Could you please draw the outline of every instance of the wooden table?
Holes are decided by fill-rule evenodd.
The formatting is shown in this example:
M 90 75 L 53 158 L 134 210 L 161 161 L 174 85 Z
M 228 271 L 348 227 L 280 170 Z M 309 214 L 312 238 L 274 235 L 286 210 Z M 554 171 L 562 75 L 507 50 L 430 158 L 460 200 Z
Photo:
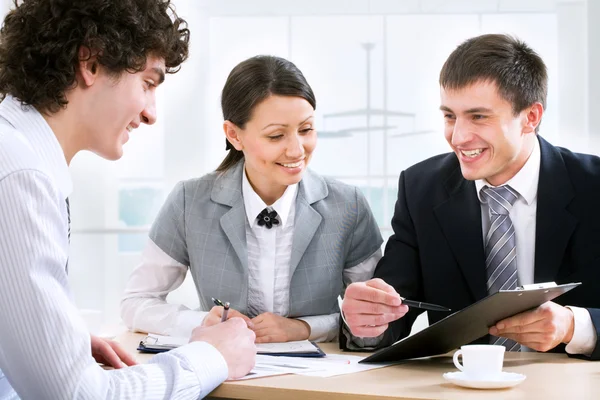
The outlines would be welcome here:
M 288 375 L 233 382 L 225 382 L 209 395 L 216 398 L 269 400 L 270 399 L 301 400 L 400 399 L 562 399 L 600 399 L 600 362 L 592 362 L 570 358 L 563 354 L 521 353 L 505 353 L 504 371 L 523 373 L 527 376 L 526 380 L 515 388 L 496 390 L 481 390 L 462 388 L 449 383 L 442 377 L 443 373 L 456 370 L 450 357 L 446 356 L 406 361 L 401 364 L 364 372 L 327 378 L 309 377 L 294 375 Z M 140 353 L 135 350 L 139 342 L 146 335 L 127 333 L 115 339 L 136 355 L 138 362 L 147 362 L 152 355 Z M 328 353 L 340 353 L 336 343 L 321 344 L 322 349 Z M 347 353 L 352 354 L 366 355 L 363 353 Z

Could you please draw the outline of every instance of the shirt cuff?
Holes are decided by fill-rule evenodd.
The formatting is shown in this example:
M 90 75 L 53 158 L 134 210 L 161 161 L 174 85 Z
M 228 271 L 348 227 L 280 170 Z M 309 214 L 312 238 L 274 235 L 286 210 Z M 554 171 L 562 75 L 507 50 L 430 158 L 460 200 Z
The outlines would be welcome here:
M 192 332 L 197 326 L 201 325 L 208 312 L 191 310 L 184 310 L 178 312 L 176 325 L 172 328 L 170 332 L 170 336 L 176 336 L 189 338 Z
M 335 313 L 335 314 L 312 316 L 297 318 L 296 319 L 306 322 L 310 327 L 311 331 L 308 340 L 318 342 L 326 342 L 336 340 L 338 329 L 339 314 Z
M 206 396 L 228 378 L 229 373 L 227 364 L 221 353 L 213 346 L 206 342 L 200 342 L 192 342 L 163 354 L 185 359 L 190 362 L 190 367 L 194 372 L 201 386 L 201 398 Z M 155 358 L 161 356 L 159 353 Z
M 376 337 L 367 337 L 363 338 L 352 335 L 351 331 L 346 322 L 343 312 L 340 311 L 342 322 L 342 333 L 346 339 L 346 346 L 348 350 L 375 350 L 376 348 L 383 339 L 384 333 Z M 339 308 L 341 310 L 343 309 L 343 301 L 340 295 L 337 299 Z
M 384 338 L 384 332 L 378 336 L 374 337 L 359 337 L 352 335 L 352 334 L 348 326 L 343 322 L 342 331 L 343 334 L 346 338 L 346 350 L 369 351 L 374 351 Z
M 597 336 L 590 314 L 585 308 L 566 306 L 573 312 L 574 318 L 574 331 L 572 339 L 567 345 L 565 351 L 570 354 L 580 354 L 590 356 L 596 346 Z

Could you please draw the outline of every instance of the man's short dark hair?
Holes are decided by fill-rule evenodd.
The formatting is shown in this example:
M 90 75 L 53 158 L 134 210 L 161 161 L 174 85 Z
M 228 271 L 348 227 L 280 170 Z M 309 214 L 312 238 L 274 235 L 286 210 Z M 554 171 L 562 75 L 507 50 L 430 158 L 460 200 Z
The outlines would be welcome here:
M 149 55 L 164 58 L 167 73 L 175 73 L 188 55 L 189 32 L 186 21 L 178 17 L 170 0 L 14 0 L 14 8 L 8 13 L 0 30 L 0 93 L 3 99 L 9 93 L 25 104 L 33 105 L 41 112 L 55 113 L 67 105 L 65 92 L 76 86 L 76 73 L 80 58 L 79 51 L 81 47 L 89 49 L 90 55 L 97 55 L 99 64 L 118 77 L 123 71 L 136 72 L 144 69 Z
M 515 115 L 538 101 L 546 108 L 547 86 L 547 73 L 545 64 L 539 55 L 523 42 L 514 37 L 501 34 L 487 34 L 466 40 L 454 50 L 446 61 L 441 71 L 439 82 L 444 89 L 455 90 L 464 88 L 478 81 L 488 81 L 493 82 L 497 85 L 500 95 L 511 104 Z

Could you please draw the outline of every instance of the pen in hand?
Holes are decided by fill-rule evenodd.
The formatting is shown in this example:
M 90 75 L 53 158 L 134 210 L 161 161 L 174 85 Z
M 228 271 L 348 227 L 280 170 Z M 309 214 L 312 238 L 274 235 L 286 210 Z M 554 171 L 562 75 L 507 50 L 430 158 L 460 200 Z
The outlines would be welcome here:
M 221 300 L 215 298 L 211 298 L 213 302 L 216 306 L 220 306 L 224 308 L 223 313 L 221 318 L 221 322 L 225 322 L 227 319 L 228 312 L 230 307 L 230 303 L 228 302 L 223 303 Z
M 224 303 L 220 300 L 215 298 L 211 298 L 213 302 L 216 306 L 219 306 L 224 307 Z
M 230 303 L 228 302 L 223 303 L 221 300 L 215 298 L 211 298 L 214 304 L 217 306 L 223 307 L 223 313 L 221 316 L 221 322 L 225 322 L 227 320 L 230 307 Z M 245 321 L 249 329 L 254 329 L 254 325 L 250 319 L 244 315 L 241 314 L 234 310 L 233 309 L 234 315 L 234 316 L 243 318 Z
M 225 322 L 227 319 L 227 315 L 230 307 L 230 303 L 229 302 L 225 302 L 223 307 L 224 307 L 223 313 L 221 318 L 221 322 Z
M 446 312 L 450 312 L 452 310 L 451 309 L 438 305 L 406 299 L 402 297 L 400 297 L 402 301 L 402 304 L 404 304 L 410 307 L 418 308 L 426 310 Z

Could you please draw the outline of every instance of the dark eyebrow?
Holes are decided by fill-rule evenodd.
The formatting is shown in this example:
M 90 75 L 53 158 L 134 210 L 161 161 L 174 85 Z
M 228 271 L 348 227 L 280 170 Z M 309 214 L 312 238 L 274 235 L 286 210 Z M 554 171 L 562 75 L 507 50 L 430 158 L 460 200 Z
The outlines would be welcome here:
M 490 114 L 494 112 L 491 109 L 483 107 L 476 107 L 467 110 L 463 113 L 468 114 L 473 114 L 488 113 Z M 442 105 L 441 107 L 440 105 L 440 110 L 447 112 L 454 113 L 451 109 L 447 107 Z
M 286 128 L 290 126 L 287 124 L 273 123 L 269 124 L 261 129 L 264 130 L 272 126 L 280 126 Z M 311 118 L 315 115 L 311 115 L 297 125 L 302 125 Z
M 466 114 L 474 114 L 486 113 L 490 113 L 494 112 L 490 109 L 483 107 L 474 107 L 476 108 L 472 108 L 465 111 Z
M 155 73 L 159 76 L 159 79 L 157 85 L 159 85 L 163 83 L 165 79 L 165 73 L 163 69 L 156 67 L 154 67 L 150 70 Z

